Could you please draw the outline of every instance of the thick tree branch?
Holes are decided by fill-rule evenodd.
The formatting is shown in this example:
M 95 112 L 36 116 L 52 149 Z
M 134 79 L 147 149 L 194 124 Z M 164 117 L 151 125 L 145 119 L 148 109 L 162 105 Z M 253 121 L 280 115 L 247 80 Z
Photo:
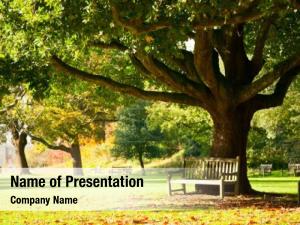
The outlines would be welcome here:
M 298 0 L 290 0 L 290 2 L 294 8 L 300 10 L 300 1 Z
M 184 58 L 182 63 L 184 64 L 187 73 L 190 78 L 191 79 L 196 82 L 200 83 L 204 86 L 205 86 L 202 81 L 195 67 L 194 60 L 194 54 L 186 50 L 182 50 L 182 53 Z
M 212 35 L 208 32 L 203 30 L 198 30 L 196 34 L 194 52 L 194 64 L 197 72 L 202 81 L 211 91 L 215 95 L 222 97 L 226 95 L 226 90 L 223 84 L 223 77 L 220 72 L 218 66 L 216 66 L 216 62 L 218 62 L 218 54 L 215 50 L 212 45 Z
M 281 5 L 277 5 L 279 6 L 274 6 L 270 9 L 265 11 L 261 11 L 255 10 L 249 12 L 245 12 L 240 14 L 233 15 L 232 17 L 228 18 L 208 19 L 202 19 L 204 20 L 194 22 L 194 27 L 197 31 L 197 29 L 209 28 L 220 27 L 226 25 L 230 25 L 241 24 L 246 22 L 258 20 L 264 17 L 271 12 L 275 13 L 285 8 Z
M 194 79 L 189 80 L 185 75 L 177 72 L 168 67 L 163 63 L 156 59 L 152 56 L 146 54 L 140 53 L 135 54 L 130 54 L 129 56 L 133 65 L 138 71 L 147 76 L 153 76 L 159 80 L 166 84 L 171 88 L 177 91 L 183 92 L 187 94 L 191 92 L 196 93 L 196 97 L 202 87 L 196 83 Z M 109 43 L 105 43 L 97 41 L 92 43 L 92 45 L 100 48 L 111 49 L 117 49 L 122 51 L 127 50 L 127 47 L 115 40 Z M 185 65 L 180 62 L 176 59 L 173 60 L 176 61 L 177 65 L 180 63 L 181 69 L 186 69 Z M 202 97 L 202 95 L 198 94 L 198 97 Z
M 220 18 L 208 19 L 204 18 L 199 21 L 199 20 L 192 22 L 192 27 L 197 30 L 199 29 L 210 28 L 218 27 L 226 25 L 231 25 L 244 23 L 246 22 L 258 20 L 262 18 L 267 14 L 271 12 L 275 13 L 283 9 L 285 7 L 282 5 L 278 5 L 271 7 L 268 11 L 263 11 L 253 10 L 239 14 L 233 15 L 229 18 L 223 17 L 225 18 Z M 116 24 L 126 29 L 132 33 L 136 35 L 144 34 L 146 33 L 153 32 L 164 29 L 172 28 L 173 26 L 169 21 L 165 20 L 161 20 L 158 22 L 152 24 L 148 24 L 144 23 L 143 19 L 139 18 L 129 19 L 125 19 L 120 15 L 120 11 L 115 4 L 111 3 L 112 18 Z M 179 23 L 175 26 L 181 26 Z
M 246 0 L 242 2 L 241 1 L 241 5 L 240 3 L 239 6 L 237 10 L 236 10 L 238 14 L 243 13 L 251 12 L 251 11 L 255 10 L 255 9 L 259 4 L 262 1 L 260 0 Z
M 293 56 L 278 65 L 274 67 L 273 71 L 270 72 L 264 75 L 259 79 L 253 82 L 252 84 L 248 85 L 242 89 L 238 98 L 238 103 L 244 102 L 250 99 L 256 95 L 258 93 L 266 88 L 272 84 L 279 78 L 292 71 L 300 65 L 300 54 L 298 53 Z
M 172 88 L 181 91 L 183 90 L 184 74 L 180 74 L 176 71 L 172 70 L 158 60 L 151 56 L 142 54 L 130 54 L 129 56 L 133 65 L 138 71 L 147 76 L 153 75 L 159 80 L 167 84 Z M 127 47 L 123 45 L 119 42 L 115 40 L 109 43 L 105 43 L 97 41 L 91 43 L 93 46 L 106 49 L 117 49 L 123 51 L 127 50 Z M 170 60 L 177 66 L 179 66 L 182 71 L 187 72 L 191 72 L 191 68 L 188 70 L 185 64 L 187 63 L 186 60 L 180 60 L 176 58 L 167 58 Z M 195 81 L 195 78 L 190 80 Z M 188 82 L 187 78 L 185 82 Z M 191 74 L 194 75 L 196 74 Z
M 41 143 L 50 149 L 55 150 L 60 150 L 70 153 L 71 151 L 71 149 L 70 148 L 66 146 L 61 144 L 59 145 L 53 145 L 49 143 L 44 139 L 40 137 L 35 136 L 31 134 L 28 135 L 31 137 L 32 141 L 33 140 Z
M 259 72 L 262 67 L 264 63 L 263 56 L 263 52 L 265 44 L 266 41 L 268 36 L 269 30 L 273 21 L 275 20 L 276 16 L 277 15 L 273 15 L 268 18 L 264 20 L 258 33 L 256 40 L 255 48 L 253 56 L 251 60 L 252 68 L 253 79 L 255 75 Z
M 194 61 L 195 67 L 204 84 L 211 89 L 216 87 L 217 83 L 217 80 L 214 72 L 212 60 L 212 56 L 213 48 L 210 41 L 209 32 L 200 30 L 196 33 L 194 52 Z
M 143 74 L 147 76 L 150 76 L 151 74 L 140 61 L 134 54 L 130 54 L 130 58 L 132 63 L 137 70 Z
M 109 43 L 107 43 L 100 41 L 93 41 L 89 44 L 92 46 L 104 49 L 116 49 L 122 51 L 124 51 L 128 49 L 127 47 L 118 41 L 117 40 L 113 40 Z
M 191 52 L 184 49 L 179 50 L 181 51 L 182 57 L 178 57 L 174 55 L 170 55 L 166 57 L 166 60 L 169 61 L 181 70 L 187 77 L 189 79 L 197 83 L 204 85 L 200 77 L 199 77 L 194 64 L 194 54 Z
M 139 60 L 149 72 L 151 72 L 152 76 L 159 80 L 160 81 L 166 84 L 171 88 L 176 91 L 182 92 L 188 95 L 192 93 L 193 95 L 200 99 L 202 99 L 203 98 L 205 93 L 202 85 L 195 82 L 187 78 L 186 75 L 173 70 L 157 59 L 149 55 L 141 53 L 137 53 L 136 55 Z
M 264 109 L 278 106 L 282 105 L 285 97 L 290 86 L 293 81 L 300 72 L 300 66 L 299 66 L 294 69 L 290 71 L 285 75 L 279 79 L 278 83 L 277 83 L 274 91 L 272 95 L 267 95 L 259 94 L 254 97 L 252 102 L 255 108 L 253 109 L 256 111 L 262 109 Z
M 145 33 L 156 31 L 170 27 L 170 26 L 169 22 L 165 21 L 160 21 L 156 23 L 152 24 L 146 24 L 140 19 L 135 19 L 127 20 L 121 17 L 121 16 L 118 9 L 115 5 L 111 4 L 112 16 L 115 23 L 120 26 L 123 27 L 134 34 L 137 35 Z
M 240 25 L 232 26 L 228 27 L 225 32 L 221 32 L 221 39 L 225 40 L 225 45 L 223 48 L 219 48 L 222 56 L 223 61 L 225 70 L 225 76 L 232 86 L 238 86 L 248 84 L 253 81 L 249 81 L 249 77 L 251 72 L 250 69 L 250 62 L 248 58 L 245 50 L 244 41 L 244 24 L 238 24 Z M 217 44 L 222 46 L 222 42 Z
M 200 100 L 181 93 L 162 92 L 152 91 L 146 91 L 136 87 L 129 85 L 120 83 L 113 80 L 104 76 L 99 75 L 95 75 L 79 70 L 65 63 L 60 59 L 56 56 L 52 56 L 52 62 L 53 66 L 59 71 L 72 75 L 82 80 L 90 82 L 111 90 L 130 95 L 140 98 L 148 100 L 155 100 L 167 102 L 171 102 L 183 104 L 202 106 L 204 104 Z

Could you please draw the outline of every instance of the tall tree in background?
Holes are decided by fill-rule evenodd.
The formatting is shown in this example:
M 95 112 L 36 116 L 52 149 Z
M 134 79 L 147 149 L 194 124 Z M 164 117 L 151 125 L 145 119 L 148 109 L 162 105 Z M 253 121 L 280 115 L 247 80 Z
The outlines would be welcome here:
M 1 6 L 3 21 L 11 26 L 5 26 L 1 36 L 12 40 L 19 38 L 31 44 L 33 50 L 39 49 L 44 57 L 52 53 L 52 63 L 58 70 L 84 80 L 112 90 L 149 100 L 171 102 L 190 105 L 203 108 L 212 116 L 214 130 L 211 156 L 220 157 L 233 157 L 240 156 L 241 162 L 240 175 L 240 193 L 250 193 L 251 189 L 247 176 L 246 151 L 247 137 L 252 117 L 256 111 L 281 105 L 290 85 L 300 71 L 300 17 L 298 1 L 270 1 L 266 0 L 224 1 L 130 1 L 126 0 L 94 1 L 81 0 L 77 1 L 66 1 L 28 2 L 15 0 L 5 1 Z M 89 54 L 89 48 L 101 54 L 101 49 L 111 49 L 126 57 L 137 71 L 125 70 L 125 73 L 138 77 L 138 81 L 144 74 L 144 86 L 138 86 L 114 76 L 110 76 L 104 71 L 94 70 L 83 60 L 77 56 L 79 51 Z M 121 63 L 110 65 L 120 70 L 129 66 Z M 195 44 L 191 50 L 185 46 L 186 40 Z M 10 42 L 22 47 L 24 41 Z M 18 32 L 17 36 L 11 29 Z M 16 53 L 10 50 L 11 54 Z
M 112 151 L 113 155 L 119 157 L 123 157 L 127 159 L 138 159 L 144 174 L 144 158 L 154 158 L 163 155 L 162 146 L 158 145 L 163 141 L 163 135 L 158 128 L 150 130 L 146 122 L 147 117 L 146 106 L 150 105 L 145 102 L 139 102 L 126 108 L 125 108 L 120 112 L 118 122 L 118 126 L 115 132 L 115 145 Z

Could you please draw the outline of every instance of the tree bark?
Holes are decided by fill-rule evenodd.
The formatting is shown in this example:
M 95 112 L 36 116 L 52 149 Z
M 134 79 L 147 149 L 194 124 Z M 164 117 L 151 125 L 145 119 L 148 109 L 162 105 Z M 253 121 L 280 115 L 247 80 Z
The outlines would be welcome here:
M 143 158 L 143 153 L 141 152 L 139 152 L 138 158 L 140 165 L 142 169 L 142 174 L 145 175 L 145 172 Z
M 25 132 L 21 132 L 20 135 L 19 134 L 16 140 L 15 138 L 15 142 L 17 150 L 17 158 L 20 164 L 21 169 L 21 173 L 24 174 L 29 174 L 29 168 L 26 157 L 25 152 L 25 148 L 27 144 L 27 134 Z
M 239 180 L 239 190 L 241 194 L 248 194 L 253 192 L 247 176 L 247 160 L 246 156 L 247 140 L 248 134 L 250 127 L 250 122 L 254 114 L 245 107 L 238 107 L 236 110 L 222 114 L 223 115 L 218 117 L 214 116 L 213 118 L 214 128 L 212 148 L 210 155 L 213 157 L 230 158 L 240 157 Z
M 82 166 L 82 161 L 81 157 L 80 146 L 78 142 L 79 141 L 75 141 L 71 146 L 71 155 L 73 163 L 74 173 L 76 175 L 83 175 Z

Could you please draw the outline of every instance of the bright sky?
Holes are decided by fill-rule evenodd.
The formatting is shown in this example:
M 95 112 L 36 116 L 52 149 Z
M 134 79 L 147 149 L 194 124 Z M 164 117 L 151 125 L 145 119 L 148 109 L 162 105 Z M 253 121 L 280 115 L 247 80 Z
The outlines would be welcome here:
M 194 48 L 194 44 L 195 44 L 193 39 L 189 39 L 189 40 L 185 42 L 186 48 L 187 50 L 193 52 Z

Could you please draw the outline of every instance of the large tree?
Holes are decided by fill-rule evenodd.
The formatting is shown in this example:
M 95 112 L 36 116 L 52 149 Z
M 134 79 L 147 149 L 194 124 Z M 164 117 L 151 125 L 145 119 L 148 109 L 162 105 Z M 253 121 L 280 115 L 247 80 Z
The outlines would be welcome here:
M 51 50 L 47 54 L 52 53 L 52 64 L 59 70 L 83 80 L 120 92 L 148 100 L 171 102 L 190 105 L 203 108 L 211 115 L 214 127 L 211 155 L 217 157 L 234 157 L 239 155 L 241 160 L 240 177 L 240 192 L 249 193 L 251 189 L 247 176 L 246 157 L 247 137 L 252 117 L 256 111 L 281 105 L 290 85 L 300 71 L 300 31 L 299 2 L 293 0 L 271 1 L 267 0 L 223 1 L 181 1 L 177 0 L 163 1 L 98 0 L 60 1 L 35 1 L 30 3 L 18 0 L 9 3 L 3 4 L 7 23 L 15 21 L 11 27 L 6 26 L 4 34 L 13 39 L 15 35 L 6 30 L 12 29 L 24 31 L 17 38 L 23 37 L 26 29 L 30 37 L 25 40 L 34 46 L 47 52 L 47 48 L 43 48 L 43 41 Z M 128 60 L 137 71 L 132 74 L 140 79 L 142 74 L 148 82 L 145 87 L 135 86 L 116 77 L 108 76 L 101 71 L 90 68 L 88 64 L 74 53 L 74 49 L 88 53 L 89 49 L 102 53 L 97 48 L 118 51 L 120 55 L 128 56 Z M 117 69 L 129 66 L 122 64 L 114 64 Z M 187 48 L 185 42 L 193 43 Z

